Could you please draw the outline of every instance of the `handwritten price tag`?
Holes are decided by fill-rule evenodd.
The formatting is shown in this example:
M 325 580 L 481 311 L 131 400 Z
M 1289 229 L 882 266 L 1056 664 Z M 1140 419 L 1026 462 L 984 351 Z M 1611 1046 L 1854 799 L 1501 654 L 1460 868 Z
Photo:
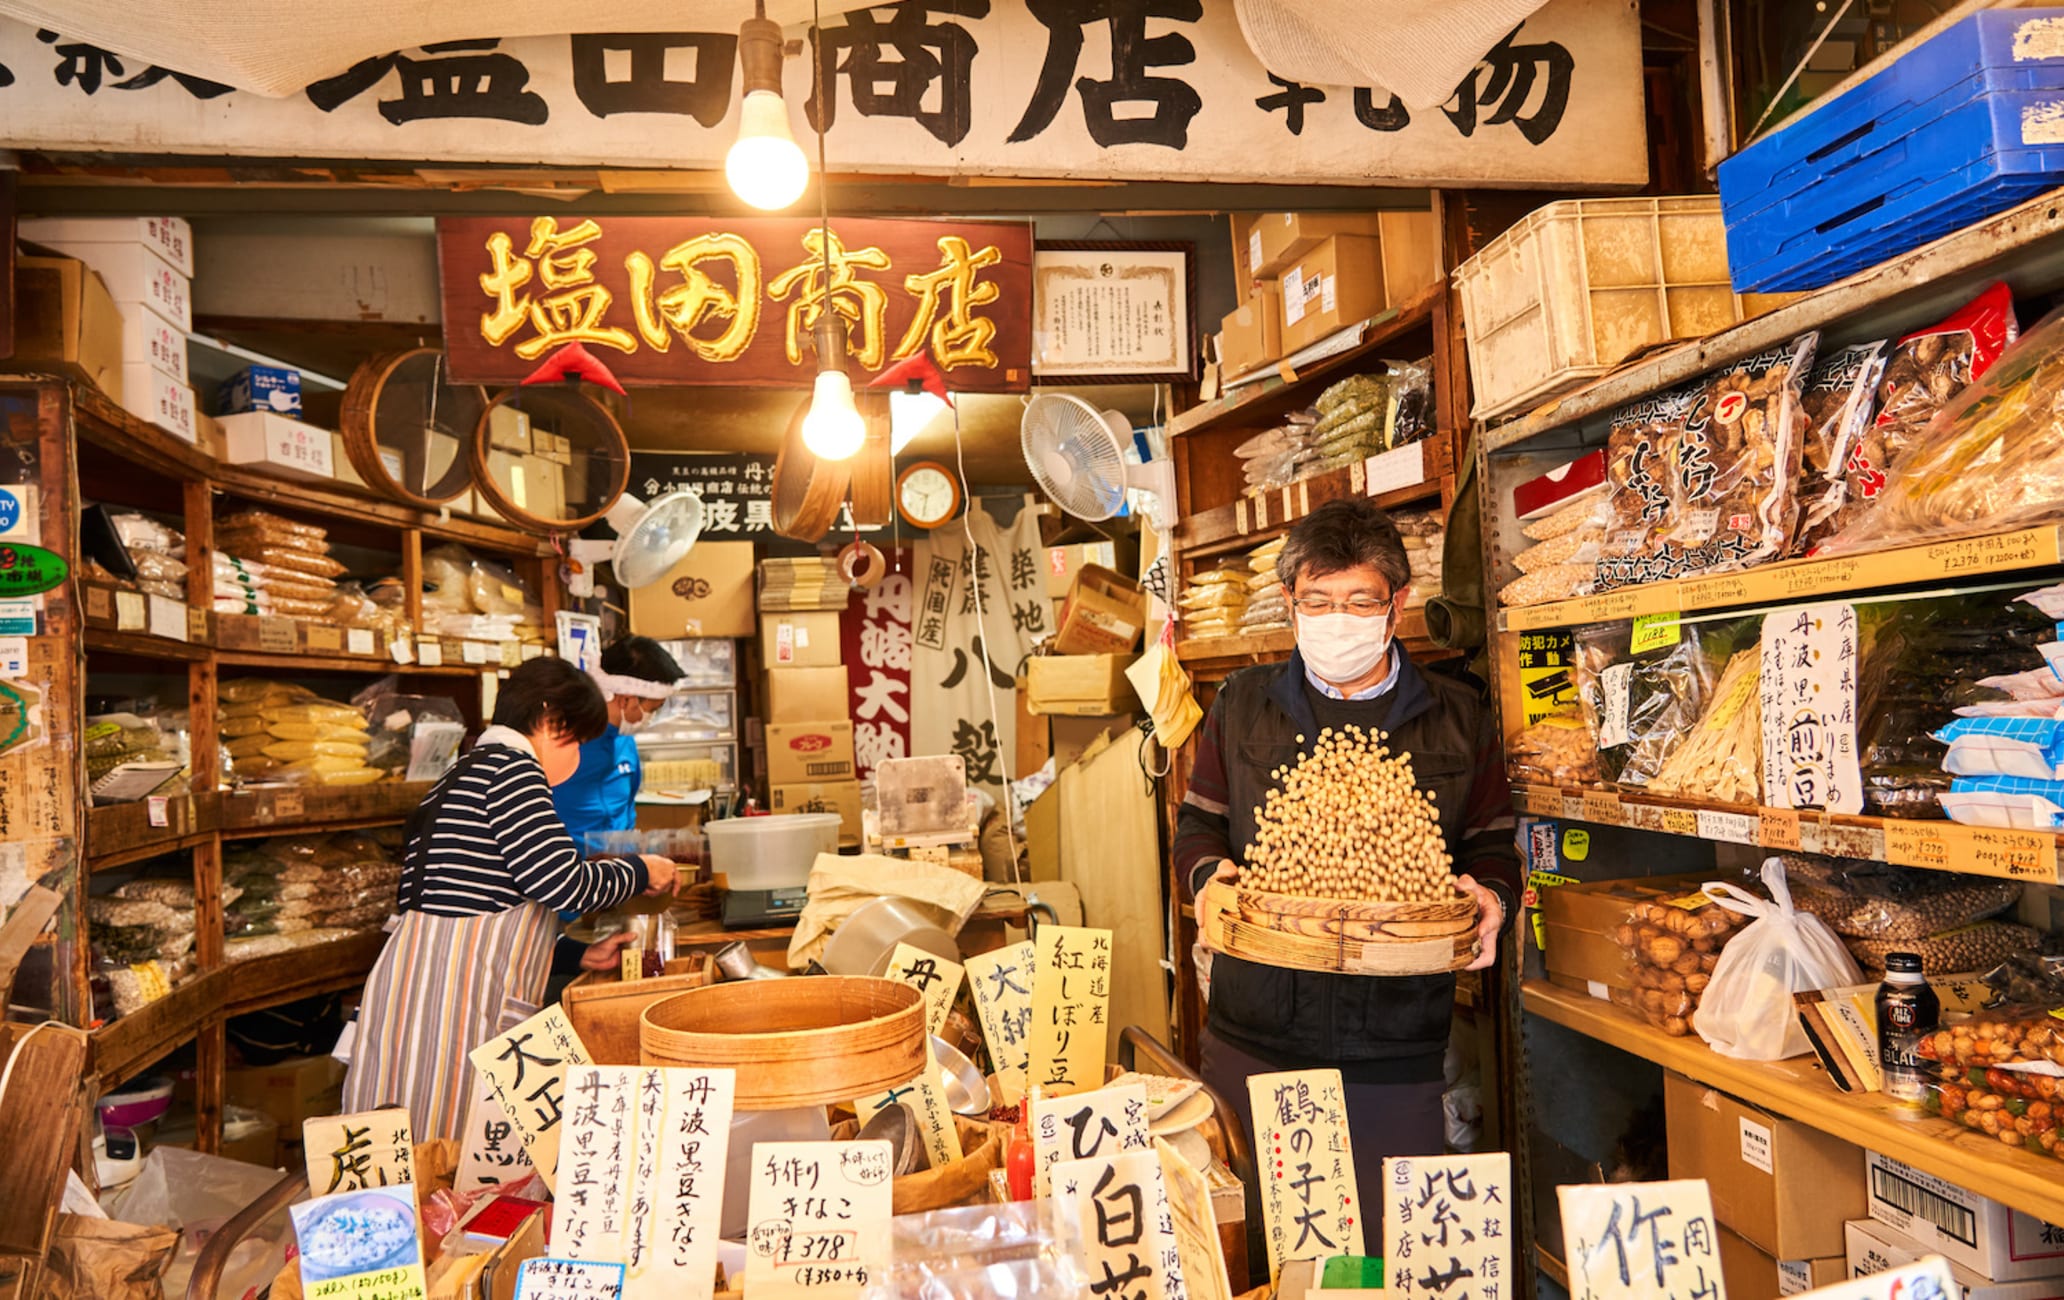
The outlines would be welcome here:
M 1785 809 L 1764 809 L 1759 812 L 1757 839 L 1764 847 L 1780 850 L 1798 851 L 1802 850 L 1800 817 L 1797 811 Z
M 1661 829 L 1667 833 L 1684 836 L 1694 836 L 1700 833 L 1697 816 L 1694 811 L 1685 809 L 1663 809 Z
M 1749 845 L 1757 845 L 1760 833 L 1759 818 L 1754 814 L 1725 812 L 1701 809 L 1695 812 L 1697 836 L 1710 840 Z
M 1585 791 L 1581 798 L 1581 816 L 1583 820 L 1606 825 L 1619 825 L 1622 819 L 1622 809 L 1618 794 L 1612 791 Z
M 1938 869 L 1949 869 L 1951 855 L 1943 827 L 1936 824 L 1890 819 L 1885 824 L 1885 861 L 1893 864 Z
M 1993 828 L 1974 828 L 1967 834 L 1968 853 L 1957 854 L 1956 869 L 2011 879 L 2057 883 L 2057 838 L 2053 833 Z

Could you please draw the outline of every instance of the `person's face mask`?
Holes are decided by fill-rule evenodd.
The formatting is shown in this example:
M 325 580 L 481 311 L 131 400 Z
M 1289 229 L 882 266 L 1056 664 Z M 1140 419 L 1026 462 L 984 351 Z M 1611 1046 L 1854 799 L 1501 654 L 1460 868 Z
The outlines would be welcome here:
M 1299 609 L 1296 615 L 1297 645 L 1307 664 L 1320 678 L 1333 683 L 1355 682 L 1369 673 L 1386 657 L 1392 642 L 1391 611 L 1387 603 L 1381 612 L 1365 615 L 1342 611 L 1312 614 Z
M 627 697 L 620 700 L 620 720 L 616 725 L 619 734 L 632 735 L 645 728 L 651 719 L 650 704 L 641 699 Z

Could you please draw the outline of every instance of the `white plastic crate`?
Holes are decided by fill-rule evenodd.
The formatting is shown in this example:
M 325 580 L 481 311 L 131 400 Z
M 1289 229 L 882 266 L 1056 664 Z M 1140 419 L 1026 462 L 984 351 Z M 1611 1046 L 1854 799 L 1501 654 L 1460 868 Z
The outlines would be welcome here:
M 1471 380 L 1477 397 L 1471 415 L 1486 420 L 1519 411 L 1611 369 L 1642 348 L 1673 339 L 1699 337 L 1727 328 L 1744 318 L 1742 299 L 1732 291 L 1726 255 L 1726 234 L 1718 196 L 1566 200 L 1540 207 L 1459 267 L 1453 275 L 1464 313 Z

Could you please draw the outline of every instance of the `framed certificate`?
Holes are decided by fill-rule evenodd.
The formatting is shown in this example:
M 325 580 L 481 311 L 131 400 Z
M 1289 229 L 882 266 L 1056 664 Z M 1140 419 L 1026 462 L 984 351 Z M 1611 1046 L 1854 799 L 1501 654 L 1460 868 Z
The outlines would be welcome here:
M 1080 383 L 1185 381 L 1196 377 L 1198 351 L 1193 309 L 1196 287 L 1195 245 L 1175 242 L 1040 242 L 1033 256 L 1033 370 L 1036 380 Z

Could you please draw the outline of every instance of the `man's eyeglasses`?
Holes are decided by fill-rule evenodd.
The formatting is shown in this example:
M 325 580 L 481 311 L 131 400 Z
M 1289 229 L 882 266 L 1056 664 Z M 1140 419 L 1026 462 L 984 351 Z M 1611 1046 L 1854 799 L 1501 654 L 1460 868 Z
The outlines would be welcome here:
M 1291 602 L 1298 613 L 1313 617 L 1324 616 L 1338 611 L 1365 618 L 1372 617 L 1389 609 L 1391 598 L 1378 598 L 1364 594 L 1357 594 L 1344 601 L 1337 602 L 1321 596 L 1307 596 L 1298 598 Z

